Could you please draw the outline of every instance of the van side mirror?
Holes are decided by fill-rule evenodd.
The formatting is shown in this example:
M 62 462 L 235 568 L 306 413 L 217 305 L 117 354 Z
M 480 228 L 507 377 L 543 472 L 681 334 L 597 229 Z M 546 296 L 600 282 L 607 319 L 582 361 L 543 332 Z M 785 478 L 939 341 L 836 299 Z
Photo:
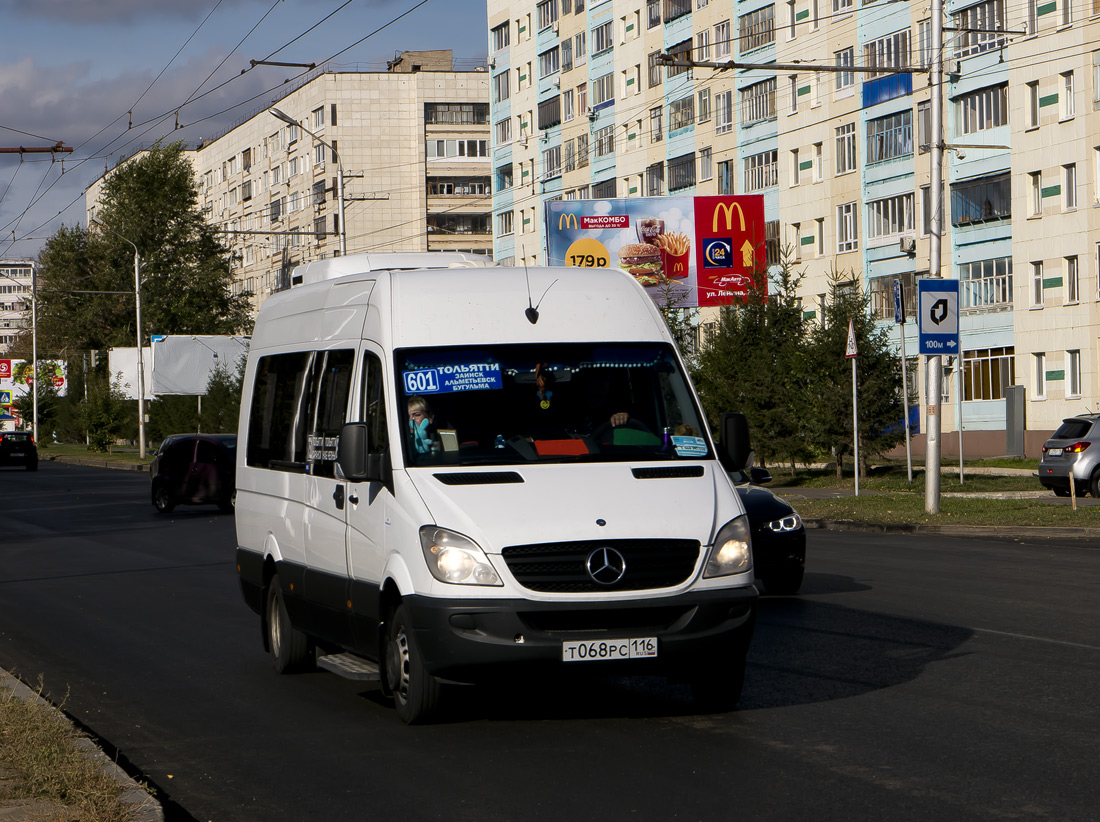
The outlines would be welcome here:
M 345 478 L 354 482 L 381 482 L 389 488 L 392 484 L 392 474 L 387 453 L 370 453 L 368 449 L 368 428 L 366 423 L 358 422 L 342 425 L 337 451 L 337 462 Z
M 737 412 L 727 412 L 722 414 L 720 422 L 720 441 L 718 451 L 719 460 L 727 471 L 746 471 L 751 465 L 753 456 L 751 447 L 748 420 L 744 414 Z

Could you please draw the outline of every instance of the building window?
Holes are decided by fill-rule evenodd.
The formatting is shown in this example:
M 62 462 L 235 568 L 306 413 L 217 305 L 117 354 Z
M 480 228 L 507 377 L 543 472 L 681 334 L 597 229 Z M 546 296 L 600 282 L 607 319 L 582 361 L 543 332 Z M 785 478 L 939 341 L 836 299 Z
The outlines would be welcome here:
M 491 39 L 493 51 L 498 52 L 506 48 L 510 45 L 510 23 L 505 23 L 495 27 L 491 31 Z
M 613 22 L 609 21 L 592 29 L 593 45 L 593 49 L 592 53 L 596 55 L 613 48 L 614 44 L 613 33 Z
M 659 49 L 658 51 L 652 52 L 648 55 L 648 87 L 653 88 L 660 84 L 662 80 L 661 69 L 661 64 L 657 61 L 662 53 Z
M 849 123 L 836 128 L 836 172 L 837 176 L 856 171 L 856 128 L 855 123 Z
M 1043 272 L 1043 265 L 1042 261 L 1033 261 L 1031 264 L 1031 302 L 1033 308 L 1042 308 L 1044 303 Z
M 789 151 L 790 162 L 789 165 L 789 173 L 790 187 L 797 187 L 800 183 L 800 174 L 799 149 L 796 148 Z
M 678 43 L 668 48 L 667 52 L 672 60 L 679 62 L 684 62 L 692 60 L 692 40 L 689 38 Z M 688 71 L 687 66 L 666 66 L 666 78 L 672 78 Z
M 679 18 L 691 12 L 691 0 L 664 0 L 664 21 L 666 23 Z
M 1045 399 L 1046 395 L 1046 385 L 1045 352 L 1035 352 L 1033 356 L 1034 382 L 1034 399 Z
M 312 126 L 314 131 L 320 130 L 324 128 L 325 124 L 324 107 L 322 106 L 312 111 Z
M 710 120 L 710 109 L 711 93 L 709 89 L 698 91 L 697 122 L 702 123 Z
M 726 160 L 718 162 L 718 193 L 721 195 L 732 195 L 734 192 L 733 177 L 734 171 L 734 160 Z M 1098 244 L 1098 257 L 1100 257 L 1100 244 Z
M 538 110 L 538 129 L 544 129 L 559 125 L 561 121 L 561 104 L 560 96 L 555 96 L 539 103 Z
M 616 180 L 613 178 L 606 181 L 593 184 L 591 190 L 593 199 L 608 199 L 616 197 Z
M 560 146 L 555 146 L 542 151 L 543 180 L 560 176 L 562 172 L 562 154 Z
M 823 167 L 823 144 L 819 142 L 814 144 L 814 157 L 813 161 L 814 165 L 814 182 L 819 183 L 823 181 L 824 170 Z
M 544 0 L 536 6 L 538 23 L 538 29 L 541 30 L 549 27 L 558 20 L 558 7 L 557 0 Z
M 901 112 L 867 121 L 867 160 L 868 164 L 904 157 L 910 157 L 913 153 L 912 128 L 912 111 L 908 109 Z
M 1011 196 L 1010 175 L 1005 173 L 993 176 L 985 176 L 959 182 L 951 185 L 951 207 L 952 225 L 961 226 L 996 219 L 1011 218 Z
M 1078 257 L 1075 255 L 1064 258 L 1065 272 L 1065 292 L 1066 302 L 1070 304 L 1075 304 L 1079 302 L 1079 276 Z
M 510 90 L 510 85 L 509 81 L 510 77 L 510 73 L 506 70 L 493 77 L 493 96 L 494 102 L 500 102 L 509 98 Z
M 964 401 L 987 400 L 1004 400 L 1007 386 L 1015 385 L 1015 348 L 1010 346 L 1006 347 L 973 350 L 964 352 L 963 361 L 963 397 Z
M 834 73 L 835 83 L 835 91 L 838 96 L 846 96 L 854 92 L 855 80 L 854 72 L 848 71 L 842 71 Z M 834 62 L 837 67 L 849 67 L 854 65 L 854 48 L 850 47 L 834 53 Z
M 914 227 L 913 214 L 914 194 L 905 194 L 873 201 L 867 203 L 868 211 L 867 233 L 869 240 L 895 238 L 907 232 L 911 233 Z
M 650 110 L 650 138 L 653 143 L 659 142 L 663 140 L 663 107 L 657 107 Z
M 1060 0 L 1059 4 L 1061 7 L 1061 25 L 1067 26 L 1072 24 L 1073 20 L 1072 4 L 1070 0 Z
M 1069 119 L 1075 116 L 1074 81 L 1074 72 L 1070 71 L 1060 75 L 1062 79 L 1061 120 Z
M 562 93 L 562 118 L 563 122 L 568 122 L 574 119 L 575 115 L 574 102 L 574 89 L 568 89 Z
M 498 167 L 496 171 L 496 190 L 501 191 L 508 189 L 512 187 L 514 178 L 513 171 L 513 163 L 508 164 Z
M 1012 261 L 1010 256 L 960 264 L 959 270 L 960 290 L 960 310 L 973 312 L 995 308 L 1012 308 Z
M 592 91 L 591 104 L 593 108 L 599 108 L 602 104 L 613 102 L 614 98 L 614 72 L 609 72 L 592 81 Z
M 1077 187 L 1076 164 L 1068 164 L 1063 166 L 1063 206 L 1064 210 L 1073 210 L 1077 208 Z
M 732 55 L 732 39 L 730 21 L 727 20 L 719 23 L 714 26 L 714 36 L 715 60 L 729 60 Z
M 742 88 L 740 92 L 741 100 L 741 111 L 745 125 L 775 119 L 776 115 L 775 101 L 776 93 L 776 80 L 774 77 Z
M 864 62 L 866 67 L 889 69 L 905 67 L 909 65 L 909 41 L 910 33 L 908 28 L 882 38 L 864 44 Z M 869 79 L 879 75 L 869 73 L 865 76 Z
M 854 251 L 858 250 L 857 203 L 851 202 L 837 207 L 837 252 L 841 253 Z
M 1066 350 L 1066 357 L 1065 380 L 1065 391 L 1067 397 L 1080 397 L 1081 393 L 1080 364 L 1080 350 Z
M 560 68 L 560 50 L 556 46 L 546 51 L 541 53 L 538 57 L 540 79 L 558 72 Z
M 661 15 L 661 0 L 647 0 L 647 28 L 653 28 L 662 24 Z
M 771 150 L 744 158 L 744 192 L 749 193 L 757 192 L 766 188 L 776 186 L 778 182 L 777 160 L 778 156 L 778 150 Z
M 696 165 L 694 152 L 668 160 L 668 187 L 670 192 L 695 186 Z
M 833 0 L 832 5 L 832 9 L 834 13 L 843 13 L 851 10 L 854 4 L 854 0 Z
M 733 128 L 732 105 L 732 90 L 727 91 L 714 94 L 714 110 L 715 134 L 722 134 L 730 132 Z
M 1029 216 L 1040 216 L 1042 213 L 1042 199 L 1041 172 L 1032 172 L 1028 174 L 1030 191 L 1029 204 Z
M 506 236 L 514 233 L 514 211 L 508 210 L 497 215 L 497 232 L 498 236 Z
M 646 175 L 647 196 L 658 196 L 664 194 L 664 164 L 660 162 L 647 166 Z
M 586 132 L 577 136 L 577 169 L 589 166 L 589 136 Z
M 956 128 L 960 134 L 970 134 L 1008 124 L 1008 107 L 1007 84 L 998 85 L 981 89 L 955 98 Z
M 596 143 L 595 152 L 595 157 L 603 157 L 611 154 L 615 152 L 614 139 L 614 125 L 600 129 L 595 132 L 595 139 Z
M 711 32 L 709 28 L 706 28 L 696 34 L 695 59 L 706 61 L 710 59 L 710 50 Z
M 1037 128 L 1040 123 L 1040 104 L 1039 85 L 1038 81 L 1034 81 L 1026 83 L 1027 93 L 1027 114 L 1028 118 L 1027 125 L 1028 128 Z
M 670 122 L 669 127 L 670 133 L 694 124 L 694 94 L 689 94 L 688 96 L 672 102 L 670 105 Z
M 953 15 L 953 24 L 957 31 L 955 57 L 960 58 L 992 50 L 998 48 L 1006 42 L 1004 0 L 986 0 L 970 6 Z
M 700 148 L 699 155 L 699 175 L 701 181 L 708 181 L 713 179 L 713 168 L 712 149 L 709 147 Z
M 752 50 L 775 42 L 774 15 L 774 5 L 770 5 L 739 17 L 739 52 L 743 54 Z M 728 40 L 728 22 L 719 25 L 725 26 Z M 728 58 L 728 46 L 726 55 Z

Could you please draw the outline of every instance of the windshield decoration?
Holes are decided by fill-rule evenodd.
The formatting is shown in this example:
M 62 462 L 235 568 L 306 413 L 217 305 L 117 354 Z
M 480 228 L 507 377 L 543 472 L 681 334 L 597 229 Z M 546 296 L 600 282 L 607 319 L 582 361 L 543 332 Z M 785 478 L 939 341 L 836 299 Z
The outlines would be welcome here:
M 706 442 L 702 437 L 690 436 L 679 436 L 673 435 L 671 439 L 677 456 L 684 457 L 704 457 L 707 453 L 707 447 Z

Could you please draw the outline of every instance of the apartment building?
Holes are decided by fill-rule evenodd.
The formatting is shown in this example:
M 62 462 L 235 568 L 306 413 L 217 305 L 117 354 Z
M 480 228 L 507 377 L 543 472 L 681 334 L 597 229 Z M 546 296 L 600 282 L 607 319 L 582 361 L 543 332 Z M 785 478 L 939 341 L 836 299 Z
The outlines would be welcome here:
M 499 260 L 544 262 L 543 209 L 546 200 L 681 194 L 763 194 L 771 265 L 783 250 L 805 274 L 801 295 L 806 319 L 818 320 L 833 272 L 855 272 L 871 296 L 873 310 L 899 344 L 904 329 L 908 354 L 917 351 L 916 280 L 929 274 L 931 213 L 942 202 L 941 276 L 959 280 L 963 357 L 944 358 L 943 432 L 964 431 L 964 453 L 1004 453 L 1007 387 L 1023 386 L 1029 456 L 1066 414 L 1100 410 L 1100 45 L 1100 0 L 946 1 L 944 13 L 943 193 L 936 198 L 930 188 L 931 97 L 928 69 L 935 49 L 928 4 L 828 0 L 547 0 L 531 3 L 488 0 L 493 148 L 495 253 Z M 727 70 L 663 66 L 659 56 L 738 63 Z M 906 284 L 907 326 L 893 325 L 893 280 Z M 924 379 L 910 356 L 911 403 L 923 405 Z M 958 439 L 944 436 L 944 453 L 952 453 Z
M 338 255 L 343 242 L 347 253 L 445 250 L 492 254 L 489 76 L 484 65 L 457 65 L 450 50 L 402 52 L 382 71 L 339 71 L 321 66 L 275 100 L 220 136 L 206 140 L 187 154 L 195 168 L 201 206 L 208 221 L 223 231 L 234 256 L 235 289 L 252 295 L 256 309 L 269 294 L 290 287 L 290 270 L 301 263 Z M 90 187 L 85 201 L 91 219 L 102 180 Z M 273 115 L 273 109 L 285 114 L 295 125 Z M 342 169 L 343 209 L 339 196 Z
M 5 354 L 10 350 L 17 334 L 32 326 L 32 292 L 35 261 L 28 259 L 2 259 L 0 263 L 0 354 Z

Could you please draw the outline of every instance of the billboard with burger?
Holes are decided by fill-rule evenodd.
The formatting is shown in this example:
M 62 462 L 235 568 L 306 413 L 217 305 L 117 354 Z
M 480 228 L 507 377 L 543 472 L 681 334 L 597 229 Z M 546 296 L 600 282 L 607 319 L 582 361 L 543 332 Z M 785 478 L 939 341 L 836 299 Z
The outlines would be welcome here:
M 741 196 L 667 197 L 591 200 L 555 200 L 545 203 L 545 230 L 547 259 L 550 265 L 618 268 L 630 274 L 659 301 L 673 297 L 680 306 L 721 305 L 744 295 L 756 276 L 766 271 L 764 243 L 764 209 L 762 195 Z

